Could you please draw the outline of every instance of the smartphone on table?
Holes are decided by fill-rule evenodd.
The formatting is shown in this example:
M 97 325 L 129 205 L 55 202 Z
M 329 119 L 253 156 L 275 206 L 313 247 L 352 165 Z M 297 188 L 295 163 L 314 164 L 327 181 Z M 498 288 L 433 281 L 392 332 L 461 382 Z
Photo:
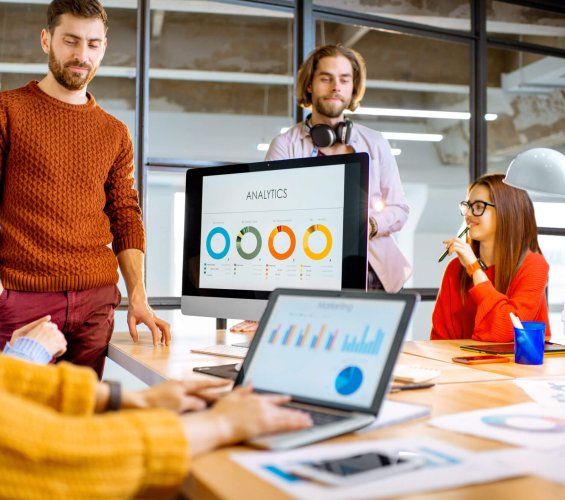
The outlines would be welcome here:
M 422 466 L 426 462 L 423 458 L 413 453 L 388 454 L 381 452 L 369 452 L 350 456 L 305 463 L 290 468 L 291 473 L 301 477 L 329 485 L 338 486 L 354 485 L 360 482 L 365 482 L 412 470 Z
M 477 355 L 475 356 L 463 356 L 453 357 L 452 361 L 457 363 L 468 364 L 472 365 L 473 364 L 499 363 L 509 362 L 509 358 L 503 356 L 491 355 Z

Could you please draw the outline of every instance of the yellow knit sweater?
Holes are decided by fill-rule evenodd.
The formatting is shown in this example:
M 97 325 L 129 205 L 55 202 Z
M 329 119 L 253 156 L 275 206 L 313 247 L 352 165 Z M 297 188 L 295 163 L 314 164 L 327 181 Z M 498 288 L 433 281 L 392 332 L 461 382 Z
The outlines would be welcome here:
M 18 499 L 23 498 L 109 498 L 114 499 L 138 497 L 166 498 L 175 494 L 187 473 L 189 465 L 188 444 L 178 419 L 173 413 L 163 410 L 131 410 L 93 416 L 97 380 L 94 371 L 64 363 L 46 366 L 34 365 L 17 359 L 0 356 L 0 498 Z

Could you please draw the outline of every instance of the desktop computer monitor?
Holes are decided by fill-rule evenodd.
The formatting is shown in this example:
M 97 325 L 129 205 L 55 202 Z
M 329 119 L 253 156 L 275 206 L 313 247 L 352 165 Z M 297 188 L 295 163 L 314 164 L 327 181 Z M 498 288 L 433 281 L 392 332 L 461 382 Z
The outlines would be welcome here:
M 366 289 L 368 204 L 369 179 L 367 153 L 352 154 L 191 169 L 187 170 L 181 310 L 183 314 L 227 318 L 259 319 L 266 305 L 270 291 L 280 287 L 291 288 L 340 290 L 344 288 Z

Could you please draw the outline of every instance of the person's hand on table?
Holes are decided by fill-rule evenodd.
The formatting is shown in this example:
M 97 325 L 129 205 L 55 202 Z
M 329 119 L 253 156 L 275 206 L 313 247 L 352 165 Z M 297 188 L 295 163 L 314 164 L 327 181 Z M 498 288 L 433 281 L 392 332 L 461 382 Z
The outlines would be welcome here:
M 258 321 L 250 320 L 245 320 L 240 322 L 230 328 L 230 332 L 239 333 L 255 333 L 258 325 Z
M 302 429 L 313 425 L 310 415 L 302 411 L 281 407 L 285 403 L 290 402 L 290 397 L 285 395 L 271 395 L 254 393 L 251 386 L 237 388 L 228 395 L 220 399 L 215 403 L 210 412 L 210 416 L 224 421 L 224 425 L 229 427 L 229 443 L 235 443 L 262 435 Z
M 169 323 L 159 318 L 154 312 L 145 300 L 135 302 L 132 300 L 128 306 L 127 322 L 130 334 L 135 343 L 139 338 L 137 330 L 137 325 L 143 323 L 150 329 L 153 341 L 153 345 L 158 345 L 159 340 L 161 344 L 169 345 L 171 338 L 171 328 Z
M 180 417 L 188 438 L 190 454 L 194 456 L 207 452 L 222 446 L 233 444 L 263 435 L 303 429 L 312 426 L 312 421 L 310 415 L 302 411 L 281 407 L 281 405 L 289 401 L 291 397 L 283 395 L 270 395 L 253 393 L 251 386 L 237 388 L 226 396 L 218 400 L 210 410 L 188 414 Z
M 189 411 L 197 411 L 205 409 L 208 403 L 218 400 L 218 394 L 211 392 L 206 393 L 211 389 L 228 388 L 232 380 L 201 379 L 203 380 L 173 380 L 158 384 L 143 390 L 135 392 L 124 392 L 123 397 L 123 408 L 161 408 L 170 410 L 179 413 L 183 413 Z

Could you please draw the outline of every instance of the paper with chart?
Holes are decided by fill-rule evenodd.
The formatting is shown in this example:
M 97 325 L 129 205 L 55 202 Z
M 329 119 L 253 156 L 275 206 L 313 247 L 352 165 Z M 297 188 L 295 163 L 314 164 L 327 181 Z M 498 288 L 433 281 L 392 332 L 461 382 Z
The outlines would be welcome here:
M 489 456 L 498 462 L 505 463 L 510 469 L 522 469 L 525 474 L 538 476 L 543 479 L 565 485 L 565 448 L 554 450 L 537 450 L 521 448 L 506 449 L 488 452 Z
M 565 415 L 563 411 L 550 410 L 535 403 L 524 403 L 520 404 L 461 413 L 436 418 L 430 421 L 430 425 L 453 431 L 504 442 L 519 446 L 537 449 L 551 449 L 565 447 Z
M 356 434 L 361 434 L 373 431 L 377 429 L 401 423 L 418 418 L 429 417 L 432 408 L 428 406 L 389 400 L 388 399 L 383 401 L 376 420 L 368 426 L 356 431 Z
M 524 379 L 520 379 L 514 380 L 514 383 L 520 387 L 536 402 L 542 406 L 548 408 L 562 411 L 565 415 L 565 379 L 545 380 L 535 380 L 522 378 Z
M 345 168 L 344 164 L 300 169 L 300 176 L 294 169 L 209 176 L 203 179 L 202 200 L 201 255 L 199 275 L 201 288 L 267 290 L 280 287 L 340 289 L 342 276 L 344 184 Z
M 341 444 L 312 446 L 286 452 L 232 453 L 231 458 L 239 464 L 293 497 L 301 499 L 350 499 L 379 498 L 461 487 L 467 485 L 484 483 L 521 475 L 523 470 L 518 466 L 511 467 L 483 453 L 474 453 L 449 445 L 438 440 L 426 438 L 412 438 L 401 440 L 386 440 L 358 441 Z M 419 469 L 371 481 L 351 487 L 328 487 L 296 477 L 289 472 L 290 467 L 314 460 L 322 460 L 353 455 L 371 451 L 381 451 L 391 453 L 405 451 L 417 453 L 425 460 L 425 465 Z

